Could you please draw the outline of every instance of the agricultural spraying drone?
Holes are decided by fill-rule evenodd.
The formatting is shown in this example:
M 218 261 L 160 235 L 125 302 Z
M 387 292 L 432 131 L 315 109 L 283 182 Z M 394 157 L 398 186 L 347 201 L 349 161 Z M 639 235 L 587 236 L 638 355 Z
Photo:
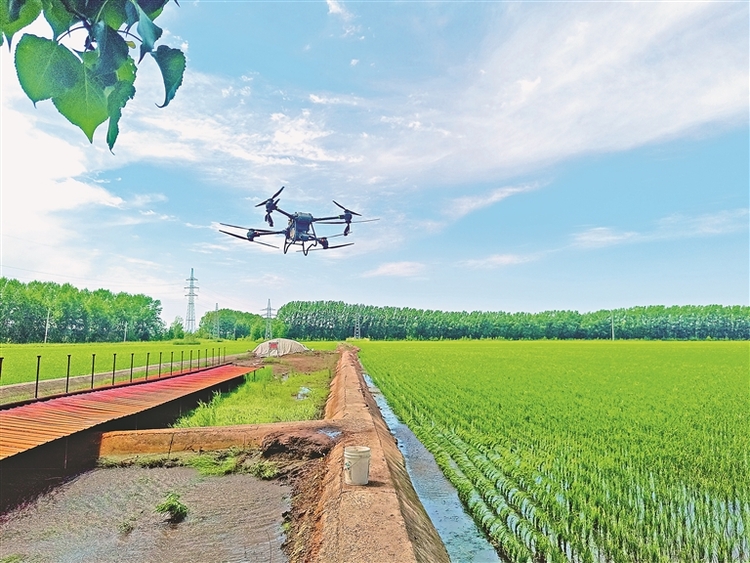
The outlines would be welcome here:
M 241 235 L 220 229 L 220 232 L 240 239 L 275 248 L 280 247 L 254 239 L 262 236 L 283 234 L 285 238 L 282 251 L 286 254 L 292 245 L 301 245 L 301 251 L 305 256 L 312 250 L 329 250 L 349 246 L 355 243 L 348 243 L 336 245 L 330 245 L 328 239 L 341 236 L 347 237 L 351 231 L 351 224 L 375 221 L 379 219 L 359 220 L 353 220 L 354 216 L 362 216 L 359 214 L 346 208 L 335 201 L 332 202 L 344 212 L 336 216 L 316 217 L 309 213 L 296 212 L 292 214 L 280 209 L 277 205 L 279 201 L 278 197 L 285 187 L 282 187 L 277 193 L 254 207 L 266 206 L 265 220 L 270 227 L 274 226 L 272 214 L 275 210 L 288 218 L 287 228 L 277 230 L 259 229 L 221 223 L 223 226 L 246 230 L 246 235 Z M 314 223 L 329 225 L 346 225 L 342 233 L 325 236 L 318 236 L 315 231 Z

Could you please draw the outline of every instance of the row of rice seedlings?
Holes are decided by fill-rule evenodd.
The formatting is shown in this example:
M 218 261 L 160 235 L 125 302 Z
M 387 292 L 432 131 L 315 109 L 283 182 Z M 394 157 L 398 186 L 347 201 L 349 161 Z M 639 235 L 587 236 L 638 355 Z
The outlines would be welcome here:
M 687 466 L 706 445 L 670 442 L 667 457 L 638 441 L 659 427 L 680 435 L 682 418 L 678 412 L 669 420 L 654 418 L 655 428 L 647 428 L 616 426 L 616 435 L 579 433 L 588 425 L 595 429 L 600 418 L 607 418 L 607 397 L 594 395 L 576 400 L 583 416 L 574 435 L 565 426 L 565 412 L 554 409 L 567 406 L 551 392 L 544 407 L 553 414 L 539 424 L 523 411 L 529 401 L 517 400 L 526 389 L 513 391 L 492 386 L 474 370 L 470 379 L 441 365 L 436 369 L 414 370 L 412 352 L 405 364 L 379 374 L 371 373 L 398 414 L 442 461 L 441 465 L 450 479 L 460 465 L 464 501 L 490 534 L 511 546 L 521 543 L 529 553 L 552 560 L 518 521 L 524 521 L 553 542 L 570 537 L 570 544 L 560 543 L 560 550 L 570 561 L 749 561 L 747 524 L 750 520 L 746 479 L 739 487 L 725 481 L 700 481 L 705 474 L 747 475 L 747 461 L 728 455 L 717 455 L 715 464 L 700 458 L 696 480 L 675 478 L 675 470 Z M 702 419 L 692 425 L 698 438 L 716 431 L 723 450 L 733 452 L 745 450 L 747 437 L 725 422 L 713 425 Z M 582 382 L 590 388 L 599 383 L 575 376 L 566 384 L 572 394 Z M 430 435 L 461 436 L 461 442 L 452 445 L 429 439 Z M 510 548 L 519 561 L 528 557 L 520 547 Z M 635 414 L 642 418 L 647 405 L 638 405 Z M 497 515 L 515 513 L 510 523 Z M 445 457 L 440 448 L 450 448 L 452 456 Z M 502 401 L 503 413 L 491 409 Z M 486 512 L 495 513 L 493 521 Z

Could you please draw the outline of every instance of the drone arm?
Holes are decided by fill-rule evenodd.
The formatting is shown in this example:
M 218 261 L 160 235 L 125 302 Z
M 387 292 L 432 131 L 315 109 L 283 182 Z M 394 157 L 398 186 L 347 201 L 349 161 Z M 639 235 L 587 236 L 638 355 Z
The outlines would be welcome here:
M 336 216 L 322 217 L 317 218 L 313 218 L 313 222 L 327 221 L 338 220 L 343 220 L 345 216 L 341 215 Z

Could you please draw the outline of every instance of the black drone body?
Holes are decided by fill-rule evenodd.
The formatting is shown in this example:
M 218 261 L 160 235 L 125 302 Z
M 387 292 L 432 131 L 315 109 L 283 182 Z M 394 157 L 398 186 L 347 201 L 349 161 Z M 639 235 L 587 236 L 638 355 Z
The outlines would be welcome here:
M 274 248 L 278 247 L 255 239 L 259 237 L 271 235 L 284 235 L 283 251 L 285 255 L 291 246 L 296 245 L 302 246 L 300 251 L 306 256 L 310 250 L 327 250 L 349 246 L 355 243 L 348 243 L 336 245 L 330 245 L 328 238 L 350 235 L 351 229 L 351 224 L 365 222 L 375 221 L 379 219 L 361 220 L 353 220 L 354 216 L 361 216 L 361 215 L 344 207 L 335 201 L 332 202 L 344 212 L 336 216 L 315 217 L 311 214 L 301 212 L 289 213 L 278 207 L 279 197 L 284 188 L 283 186 L 279 191 L 266 200 L 256 205 L 256 207 L 265 206 L 265 221 L 272 229 L 274 225 L 272 214 L 276 211 L 288 218 L 287 228 L 276 230 L 249 228 L 221 223 L 224 226 L 246 230 L 245 236 L 219 229 L 222 233 L 255 243 Z M 342 233 L 326 236 L 318 236 L 315 231 L 314 223 L 329 225 L 346 225 Z

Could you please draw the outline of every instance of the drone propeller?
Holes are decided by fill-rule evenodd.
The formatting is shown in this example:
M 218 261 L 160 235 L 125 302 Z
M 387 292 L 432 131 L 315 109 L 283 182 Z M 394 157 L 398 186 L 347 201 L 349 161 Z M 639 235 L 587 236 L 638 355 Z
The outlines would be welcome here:
M 350 210 L 333 200 L 333 203 L 340 208 L 346 213 L 344 214 L 349 214 L 358 216 L 362 215 L 358 213 Z
M 350 210 L 346 208 L 334 200 L 333 199 L 333 203 L 344 211 L 344 214 L 339 218 L 343 219 L 346 224 L 345 229 L 343 233 L 346 237 L 349 233 L 351 228 L 350 225 L 352 221 L 352 215 L 361 216 L 360 214 Z
M 254 207 L 260 207 L 265 205 L 266 209 L 265 221 L 267 222 L 270 227 L 273 227 L 273 222 L 272 218 L 271 213 L 277 209 L 277 205 L 278 201 L 277 197 L 284 189 L 283 185 L 282 188 L 276 192 L 273 196 L 258 204 Z
M 252 242 L 258 244 L 278 249 L 280 247 L 273 245 L 264 242 L 253 240 L 243 236 L 223 230 L 219 230 L 219 232 L 235 237 L 248 242 Z
M 280 194 L 284 189 L 284 185 L 283 187 L 274 194 L 274 195 L 260 203 L 254 206 L 256 207 L 260 207 L 269 203 L 270 202 L 274 201 Z

